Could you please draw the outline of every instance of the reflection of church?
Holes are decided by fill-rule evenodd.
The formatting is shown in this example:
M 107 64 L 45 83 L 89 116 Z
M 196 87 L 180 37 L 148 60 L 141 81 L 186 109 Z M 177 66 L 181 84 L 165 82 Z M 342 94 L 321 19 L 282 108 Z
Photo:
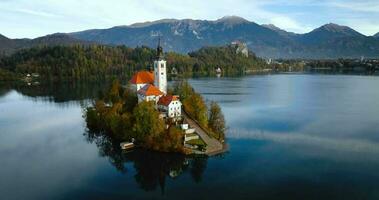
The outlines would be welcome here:
M 138 102 L 147 101 L 152 101 L 156 104 L 159 109 L 165 113 L 166 117 L 173 118 L 181 117 L 181 103 L 178 96 L 167 94 L 167 72 L 166 61 L 164 58 L 163 49 L 160 44 L 160 40 L 159 39 L 157 50 L 157 54 L 156 59 L 154 62 L 154 72 L 144 71 L 140 71 L 135 74 L 130 81 L 133 86 L 137 92 Z

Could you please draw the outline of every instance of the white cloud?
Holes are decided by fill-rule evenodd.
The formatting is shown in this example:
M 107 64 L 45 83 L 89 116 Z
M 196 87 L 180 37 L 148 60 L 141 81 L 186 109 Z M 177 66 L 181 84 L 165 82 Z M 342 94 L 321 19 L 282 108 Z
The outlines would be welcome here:
M 229 130 L 227 134 L 228 138 L 239 139 L 245 139 L 264 140 L 273 142 L 289 144 L 294 145 L 301 145 L 311 147 L 316 147 L 320 149 L 330 150 L 342 152 L 357 153 L 371 153 L 379 156 L 379 146 L 377 142 L 373 142 L 368 140 L 352 139 L 344 139 L 320 136 L 295 133 L 277 133 L 256 131 L 240 130 Z
M 373 1 L 355 2 L 334 2 L 332 1 L 328 3 L 329 5 L 330 6 L 345 9 L 353 11 L 366 12 L 368 12 L 379 13 L 379 2 L 377 1 Z
M 277 26 L 282 29 L 299 33 L 309 32 L 313 29 L 308 27 L 303 26 L 296 21 L 288 17 L 282 16 L 277 16 L 279 17 L 274 17 L 269 20 L 271 24 L 273 24 Z
M 296 32 L 307 32 L 323 23 L 332 22 L 338 23 L 342 21 L 346 24 L 350 24 L 360 32 L 368 34 L 379 32 L 377 26 L 370 26 L 379 15 L 379 1 L 347 1 L 333 0 L 329 1 L 301 0 L 288 1 L 280 0 L 268 0 L 264 1 L 252 0 L 210 0 L 206 1 L 198 0 L 186 0 L 182 1 L 170 0 L 111 0 L 107 1 L 85 0 L 78 1 L 74 0 L 59 1 L 55 0 L 20 0 L 4 1 L 0 1 L 1 33 L 11 37 L 35 37 L 55 32 L 69 32 L 95 28 L 106 28 L 119 25 L 126 25 L 138 22 L 151 21 L 166 18 L 176 18 L 181 19 L 186 18 L 215 20 L 226 15 L 236 15 L 258 23 L 271 23 L 283 29 Z M 357 16 L 360 16 L 361 23 L 354 21 Z M 362 22 L 367 25 L 361 26 Z

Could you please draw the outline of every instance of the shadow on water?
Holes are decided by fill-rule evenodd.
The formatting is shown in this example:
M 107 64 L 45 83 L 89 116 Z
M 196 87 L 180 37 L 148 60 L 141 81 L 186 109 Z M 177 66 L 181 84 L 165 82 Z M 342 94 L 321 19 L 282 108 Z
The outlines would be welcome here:
M 87 131 L 83 134 L 89 143 L 94 143 L 98 147 L 100 156 L 107 158 L 112 165 L 122 174 L 129 173 L 125 165 L 131 162 L 136 172 L 134 176 L 135 180 L 139 187 L 146 191 L 151 191 L 155 190 L 159 187 L 161 190 L 162 194 L 164 194 L 166 180 L 167 178 L 174 179 L 185 173 L 189 173 L 191 176 L 193 181 L 197 183 L 201 182 L 203 174 L 207 166 L 207 162 L 208 158 L 205 156 L 187 156 L 180 154 L 155 152 L 141 149 L 137 149 L 129 152 L 125 152 L 120 149 L 118 140 L 116 141 L 104 134 Z
M 155 152 L 139 149 L 126 153 L 121 150 L 119 146 L 120 141 L 116 141 L 102 133 L 97 133 L 86 130 L 84 136 L 87 142 L 96 144 L 99 151 L 100 156 L 107 158 L 112 166 L 119 172 L 123 174 L 128 172 L 125 164 L 132 163 L 136 171 L 135 180 L 141 188 L 147 191 L 155 190 L 159 186 L 164 193 L 165 183 L 167 178 L 174 179 L 184 173 L 189 173 L 194 182 L 198 183 L 202 181 L 202 177 L 207 165 L 207 157 L 201 156 L 187 156 L 179 154 Z M 74 104 L 77 106 L 85 107 L 86 103 L 96 98 L 109 87 L 110 82 L 103 83 L 95 82 L 61 82 L 59 83 L 47 83 L 36 85 L 28 85 L 24 83 L 5 83 L 0 86 L 0 96 L 4 96 L 12 91 L 16 91 L 25 97 L 35 101 L 39 101 L 53 103 L 60 105 Z

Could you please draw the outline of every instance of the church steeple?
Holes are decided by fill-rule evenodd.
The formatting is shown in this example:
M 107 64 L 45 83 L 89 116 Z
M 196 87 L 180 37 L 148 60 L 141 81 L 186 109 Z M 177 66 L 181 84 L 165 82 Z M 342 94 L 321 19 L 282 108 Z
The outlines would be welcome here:
M 165 94 L 167 94 L 167 77 L 166 62 L 164 59 L 163 49 L 161 46 L 161 41 L 159 36 L 159 39 L 157 49 L 157 57 L 155 61 L 154 62 L 154 77 L 155 75 L 154 81 L 154 85 L 159 88 L 159 90 Z
M 163 57 L 163 49 L 161 45 L 161 38 L 159 37 L 157 48 L 157 58 L 158 60 L 163 59 L 164 55 Z

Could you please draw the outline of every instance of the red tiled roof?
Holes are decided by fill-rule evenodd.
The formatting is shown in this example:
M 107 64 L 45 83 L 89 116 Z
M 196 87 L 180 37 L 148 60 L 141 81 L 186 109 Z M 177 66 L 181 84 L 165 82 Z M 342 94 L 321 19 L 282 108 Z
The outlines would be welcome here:
M 154 82 L 154 74 L 150 72 L 146 71 L 140 71 L 138 72 L 134 75 L 130 81 L 130 83 L 135 84 L 153 84 Z
M 158 104 L 161 105 L 167 106 L 173 101 L 179 100 L 178 96 L 168 95 L 164 96 L 163 96 L 159 99 Z
M 138 89 L 138 93 L 143 95 L 146 96 L 159 96 L 164 94 L 156 87 L 150 84 L 149 84 L 147 85 L 146 85 L 139 90 Z

